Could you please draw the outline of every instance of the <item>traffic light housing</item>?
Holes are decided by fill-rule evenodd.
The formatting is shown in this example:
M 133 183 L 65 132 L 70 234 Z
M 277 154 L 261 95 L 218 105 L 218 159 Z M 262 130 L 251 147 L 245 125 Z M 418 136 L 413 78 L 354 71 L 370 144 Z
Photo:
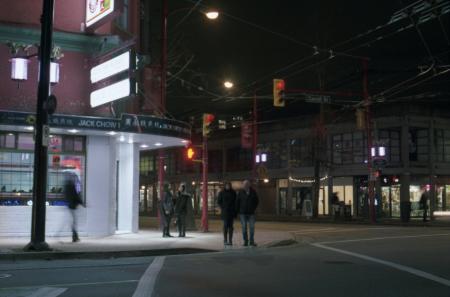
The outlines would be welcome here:
M 213 114 L 203 114 L 203 133 L 202 133 L 204 137 L 207 137 L 209 134 L 211 130 L 210 126 L 213 121 L 214 121 L 215 117 Z
M 273 105 L 276 107 L 284 107 L 285 105 L 284 95 L 285 93 L 285 81 L 282 79 L 274 79 L 273 82 L 273 100 L 274 98 Z
M 362 130 L 364 130 L 366 127 L 366 114 L 364 109 L 360 108 L 358 108 L 355 113 L 356 117 L 356 123 L 357 129 Z

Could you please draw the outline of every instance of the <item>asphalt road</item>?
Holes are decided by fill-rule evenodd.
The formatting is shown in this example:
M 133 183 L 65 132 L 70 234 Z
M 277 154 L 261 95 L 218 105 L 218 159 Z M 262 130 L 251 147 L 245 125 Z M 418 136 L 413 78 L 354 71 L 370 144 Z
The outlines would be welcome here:
M 229 249 L 216 253 L 149 258 L 132 258 L 101 260 L 42 261 L 0 262 L 0 297 L 56 296 L 111 297 L 117 296 L 202 297 L 230 296 L 243 297 L 261 296 L 354 297 L 368 296 L 379 297 L 450 297 L 450 228 L 424 227 L 386 227 L 344 226 L 301 224 L 297 230 L 292 232 L 299 244 L 286 247 L 264 248 Z

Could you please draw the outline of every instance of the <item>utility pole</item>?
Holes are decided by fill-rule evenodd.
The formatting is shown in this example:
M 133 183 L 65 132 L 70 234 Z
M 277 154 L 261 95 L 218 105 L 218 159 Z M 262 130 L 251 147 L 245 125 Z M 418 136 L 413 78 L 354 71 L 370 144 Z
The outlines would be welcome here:
M 208 220 L 208 158 L 207 135 L 203 135 L 203 141 L 202 164 L 202 214 L 201 223 L 203 232 L 207 232 L 209 231 Z
M 252 171 L 252 180 L 254 183 L 257 179 L 256 174 L 256 165 L 257 145 L 258 142 L 257 137 L 257 119 L 257 98 L 256 94 L 254 94 L 253 103 L 253 108 L 252 117 L 253 121 L 252 130 L 253 135 L 252 136 L 252 148 L 253 152 Z
M 375 193 L 375 176 L 374 171 L 372 167 L 372 148 L 373 144 L 372 133 L 372 125 L 370 109 L 370 99 L 368 89 L 368 62 L 366 59 L 362 60 L 363 65 L 363 89 L 364 101 L 366 109 L 366 123 L 367 145 L 368 145 L 367 150 L 368 179 L 368 191 L 369 213 L 371 224 L 376 222 Z
M 46 107 L 50 91 L 50 68 L 52 45 L 53 17 L 54 17 L 54 0 L 43 0 L 43 11 L 41 17 L 41 37 L 39 51 L 39 60 L 40 64 L 37 105 L 35 133 L 34 167 L 33 184 L 33 198 L 31 230 L 31 240 L 24 250 L 40 251 L 51 250 L 45 239 L 46 204 L 47 182 L 48 150 L 47 151 L 49 133 L 48 118 L 48 113 Z

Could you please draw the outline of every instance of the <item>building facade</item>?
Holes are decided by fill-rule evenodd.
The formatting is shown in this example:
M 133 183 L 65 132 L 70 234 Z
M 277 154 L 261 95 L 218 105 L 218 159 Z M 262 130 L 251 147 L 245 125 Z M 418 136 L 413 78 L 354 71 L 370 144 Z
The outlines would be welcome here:
M 118 232 L 136 232 L 138 228 L 139 180 L 139 159 L 141 150 L 183 146 L 190 138 L 190 125 L 161 116 L 161 97 L 147 95 L 145 91 L 154 89 L 155 77 L 147 75 L 152 67 L 145 62 L 149 52 L 141 49 L 141 33 L 140 1 L 135 0 L 113 1 L 89 1 L 56 1 L 55 5 L 53 62 L 59 63 L 59 81 L 51 85 L 51 93 L 58 98 L 56 113 L 49 118 L 50 134 L 48 148 L 47 222 L 46 231 L 48 235 L 64 235 L 70 233 L 70 224 L 63 189 L 65 174 L 75 174 L 78 180 L 77 187 L 84 202 L 78 213 L 79 230 L 81 235 L 92 236 L 109 235 Z M 39 65 L 37 55 L 40 33 L 41 1 L 26 0 L 11 3 L 0 11 L 0 116 L 0 236 L 29 236 L 31 228 L 31 211 L 33 200 L 34 129 Z M 89 72 L 96 65 L 118 55 L 125 51 L 135 52 L 142 62 L 140 69 L 132 68 L 128 69 L 136 81 L 138 94 L 93 108 L 90 102 L 90 95 L 93 90 Z M 16 57 L 27 61 L 21 69 L 14 68 L 13 61 Z M 15 70 L 23 73 L 24 67 L 27 74 L 19 79 L 13 75 Z
M 423 215 L 418 203 L 423 192 L 428 192 L 430 206 L 436 217 L 450 214 L 450 124 L 448 107 L 419 104 L 397 105 L 393 104 L 386 107 L 382 105 L 375 107 L 372 133 L 374 141 L 386 147 L 387 163 L 381 168 L 376 183 L 376 200 L 377 218 L 400 218 L 402 206 L 411 203 L 411 216 L 416 217 Z M 303 201 L 312 199 L 313 194 L 315 154 L 313 120 L 306 117 L 293 120 L 286 120 L 274 125 L 259 127 L 258 150 L 267 154 L 267 161 L 259 164 L 268 170 L 256 171 L 263 174 L 255 185 L 261 196 L 260 214 L 269 215 L 290 216 L 301 215 Z M 329 215 L 331 194 L 336 192 L 341 202 L 346 204 L 354 217 L 368 218 L 368 194 L 367 133 L 357 129 L 353 113 L 337 121 L 332 118 L 325 119 L 324 140 L 319 154 L 320 162 L 320 184 L 318 209 L 319 215 Z M 214 131 L 212 138 L 209 142 L 209 210 L 211 214 L 218 213 L 216 199 L 221 183 L 225 180 L 233 181 L 237 187 L 241 180 L 252 177 L 253 154 L 252 149 L 241 149 L 240 128 L 223 131 Z M 185 180 L 194 186 L 197 210 L 202 206 L 199 204 L 201 173 L 199 165 L 189 163 L 184 156 L 184 151 L 179 149 L 169 153 L 166 171 L 174 185 Z M 151 152 L 142 152 L 140 169 L 141 203 L 141 211 L 151 212 L 154 203 L 155 157 Z

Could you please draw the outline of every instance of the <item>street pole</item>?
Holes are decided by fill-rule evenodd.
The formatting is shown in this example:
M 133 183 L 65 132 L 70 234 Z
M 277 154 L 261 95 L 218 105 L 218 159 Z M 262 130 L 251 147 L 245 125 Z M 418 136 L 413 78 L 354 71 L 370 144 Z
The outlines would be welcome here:
M 46 203 L 48 154 L 47 150 L 49 134 L 48 115 L 45 105 L 50 93 L 50 68 L 52 45 L 53 17 L 54 17 L 54 0 L 43 0 L 43 11 L 41 17 L 41 37 L 39 51 L 39 63 L 40 61 L 37 107 L 36 117 L 35 136 L 34 165 L 32 218 L 31 227 L 31 240 L 24 250 L 41 251 L 51 250 L 45 239 Z
M 207 141 L 207 137 L 205 134 L 203 137 L 203 141 L 202 164 L 202 215 L 201 222 L 203 232 L 208 232 L 209 228 L 208 227 L 208 154 Z
M 362 61 L 363 65 L 363 92 L 366 109 L 366 125 L 367 143 L 368 147 L 367 150 L 368 158 L 367 156 L 368 174 L 368 192 L 369 210 L 369 214 L 371 223 L 376 223 L 375 193 L 375 187 L 374 172 L 372 166 L 372 159 L 371 150 L 373 145 L 372 132 L 372 126 L 370 108 L 370 99 L 368 91 L 368 63 L 365 59 Z
M 256 94 L 254 94 L 253 103 L 253 120 L 252 131 L 253 135 L 252 140 L 253 158 L 252 165 L 252 182 L 256 182 L 256 165 L 257 145 L 257 141 L 258 143 L 257 136 L 257 129 L 258 131 L 257 122 L 257 98 Z

